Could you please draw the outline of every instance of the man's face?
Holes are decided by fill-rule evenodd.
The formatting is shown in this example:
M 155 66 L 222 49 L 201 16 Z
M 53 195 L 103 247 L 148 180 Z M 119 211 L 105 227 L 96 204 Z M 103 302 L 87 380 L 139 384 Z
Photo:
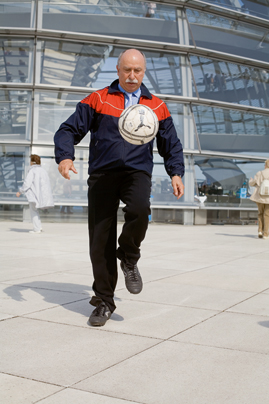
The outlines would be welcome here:
M 139 51 L 132 49 L 125 51 L 121 58 L 119 66 L 117 66 L 117 70 L 119 78 L 119 82 L 122 88 L 126 91 L 130 93 L 134 92 L 140 87 L 144 77 L 145 71 L 145 63 L 143 55 Z

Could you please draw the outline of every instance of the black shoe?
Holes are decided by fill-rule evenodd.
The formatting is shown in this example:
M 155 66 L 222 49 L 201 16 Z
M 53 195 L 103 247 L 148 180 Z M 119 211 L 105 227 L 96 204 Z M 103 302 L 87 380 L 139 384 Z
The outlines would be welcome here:
M 138 269 L 137 265 L 135 263 L 134 265 L 128 262 L 129 261 L 122 260 L 120 265 L 125 277 L 125 281 L 126 287 L 129 292 L 133 294 L 137 294 L 141 292 L 143 285 L 141 276 Z
M 110 318 L 112 313 L 111 312 L 108 307 L 104 302 L 102 302 L 94 309 L 90 317 L 89 316 L 89 321 L 92 326 L 101 326 L 105 325 L 106 321 Z

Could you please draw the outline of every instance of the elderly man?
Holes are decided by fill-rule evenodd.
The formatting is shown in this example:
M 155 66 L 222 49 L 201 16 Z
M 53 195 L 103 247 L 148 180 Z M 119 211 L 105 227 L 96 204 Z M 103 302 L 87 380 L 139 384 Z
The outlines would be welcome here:
M 103 326 L 115 310 L 114 293 L 117 282 L 117 257 L 120 261 L 120 265 L 125 277 L 125 284 L 130 293 L 139 294 L 142 289 L 142 280 L 137 265 L 140 255 L 140 246 L 146 234 L 150 209 L 151 178 L 153 166 L 153 140 L 149 143 L 137 146 L 126 142 L 119 133 L 118 121 L 122 112 L 127 106 L 139 103 L 152 108 L 158 117 L 159 125 L 157 136 L 158 153 L 163 157 L 166 170 L 171 179 L 174 195 L 179 199 L 184 193 L 184 186 L 181 179 L 184 174 L 184 166 L 182 145 L 177 135 L 171 116 L 164 102 L 151 94 L 142 82 L 146 69 L 145 55 L 137 49 L 128 49 L 121 53 L 118 59 L 117 72 L 119 79 L 114 81 L 111 85 L 91 94 L 77 104 L 76 111 L 60 127 L 55 136 L 55 154 L 61 175 L 69 180 L 69 171 L 77 173 L 73 164 L 74 156 L 74 145 L 78 144 L 90 130 L 91 135 L 89 160 L 88 199 L 90 254 L 94 277 L 93 290 L 95 294 L 90 302 L 95 308 L 89 318 L 90 324 L 94 326 Z M 120 200 L 124 203 L 125 221 L 117 243 L 117 212 Z

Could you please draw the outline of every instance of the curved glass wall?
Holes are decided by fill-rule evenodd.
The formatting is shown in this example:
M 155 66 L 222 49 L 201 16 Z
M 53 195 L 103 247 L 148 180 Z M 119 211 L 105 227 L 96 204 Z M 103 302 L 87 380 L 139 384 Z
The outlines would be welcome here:
M 266 19 L 269 19 L 269 12 L 268 8 L 269 4 L 267 0 L 241 0 L 237 1 L 223 0 L 207 0 L 206 3 L 211 3 L 218 6 L 225 7 L 232 10 L 242 13 L 255 16 Z
M 187 14 L 193 38 L 197 47 L 204 48 L 248 58 L 262 61 L 269 62 L 269 55 L 268 51 L 269 43 L 269 34 L 268 29 L 253 26 L 253 25 L 226 18 L 212 14 L 191 9 L 187 9 Z
M 71 187 L 59 174 L 54 158 L 53 136 L 61 123 L 74 112 L 77 103 L 91 92 L 108 85 L 118 77 L 116 71 L 117 59 L 121 51 L 130 47 L 137 47 L 145 53 L 147 62 L 144 84 L 155 94 L 166 102 L 184 148 L 186 171 L 184 178 L 185 197 L 178 201 L 172 196 L 171 182 L 164 169 L 163 162 L 154 144 L 154 168 L 152 182 L 152 207 L 170 217 L 168 211 L 182 210 L 177 216 L 185 224 L 194 223 L 194 209 L 256 209 L 256 205 L 248 199 L 252 191 L 247 180 L 263 167 L 263 160 L 269 157 L 269 33 L 263 20 L 269 18 L 269 3 L 262 1 L 206 1 L 223 9 L 210 6 L 210 12 L 200 11 L 204 2 L 199 0 L 156 3 L 125 0 L 98 0 L 0 1 L 0 204 L 19 203 L 15 195 L 28 170 L 30 153 L 41 155 L 43 165 L 50 175 L 57 211 L 66 206 L 87 207 L 88 148 L 90 132 L 76 148 L 75 165 L 79 173 L 72 176 Z M 198 196 L 206 196 L 207 200 L 202 206 Z M 221 15 L 219 10 L 228 10 Z M 239 22 L 238 15 L 244 20 Z
M 126 1 L 102 2 L 93 2 L 91 5 L 86 2 L 74 3 L 58 2 L 56 3 L 43 1 L 42 20 L 42 25 L 44 29 L 88 33 L 100 35 L 106 35 L 116 37 L 133 38 L 166 42 L 178 42 L 178 33 L 176 21 L 176 8 L 167 6 L 161 4 L 124 0 Z
M 213 100 L 265 108 L 269 108 L 269 70 L 261 69 L 253 67 L 247 67 L 243 65 L 221 60 L 190 55 L 190 61 L 192 66 L 196 87 L 198 92 L 197 97 Z M 195 89 L 193 86 L 193 93 L 195 93 Z

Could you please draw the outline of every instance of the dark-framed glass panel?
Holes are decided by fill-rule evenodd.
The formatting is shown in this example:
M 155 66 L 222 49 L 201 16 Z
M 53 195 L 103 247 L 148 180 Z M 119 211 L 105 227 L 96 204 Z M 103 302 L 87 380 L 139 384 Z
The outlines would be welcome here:
M 237 1 L 223 0 L 208 0 L 205 2 L 210 3 L 219 6 L 228 8 L 229 9 L 246 14 L 259 17 L 260 18 L 269 19 L 269 5 L 268 0 L 246 0 L 242 1 L 242 0 Z
M 2 201 L 11 200 L 16 200 L 16 193 L 19 189 L 23 182 L 25 170 L 25 166 L 27 163 L 30 168 L 29 159 L 29 147 L 15 145 L 9 146 L 0 144 L 0 198 Z
M 108 85 L 114 80 L 118 78 L 116 70 L 117 60 L 119 55 L 125 48 L 115 47 L 108 45 L 89 44 L 81 43 L 76 43 L 65 41 L 42 41 L 40 48 L 41 58 L 40 83 L 61 86 L 87 87 L 96 89 L 103 88 Z M 181 62 L 181 55 L 157 51 L 145 51 L 147 66 L 143 82 L 151 92 L 178 95 L 182 95 L 181 76 L 180 72 Z
M 223 17 L 195 10 L 187 9 L 187 16 L 195 42 L 197 47 L 213 50 L 225 53 L 266 62 L 269 62 L 269 31 L 263 28 L 240 22 Z
M 242 154 L 252 154 L 265 156 L 269 150 L 269 119 L 268 115 L 255 114 L 242 111 L 198 105 L 194 105 L 193 110 L 200 143 L 202 151 L 205 150 Z
M 53 146 L 54 142 L 53 138 L 55 133 L 58 129 L 62 122 L 64 122 L 70 115 L 74 113 L 78 102 L 85 98 L 86 94 L 76 93 L 45 91 L 40 92 L 36 91 L 34 104 L 35 106 L 35 115 L 33 141 L 36 143 L 49 144 Z M 80 145 L 85 145 L 89 144 L 89 137 L 85 136 Z
M 7 39 L 7 37 L 0 37 L 0 82 L 25 83 L 31 83 L 33 75 L 33 57 L 32 59 L 33 51 L 33 45 L 34 41 L 30 39 L 17 38 L 13 38 Z
M 166 104 L 173 120 L 177 133 L 178 137 L 180 140 L 184 149 L 195 150 L 199 150 L 199 146 L 197 140 L 193 119 L 193 115 L 190 109 L 189 105 L 180 103 L 172 102 L 166 102 Z
M 178 205 L 186 200 L 184 195 L 178 200 L 173 194 L 173 189 L 171 185 L 171 179 L 166 172 L 163 162 L 162 157 L 158 153 L 154 153 L 154 164 L 152 178 L 151 201 L 151 206 L 162 205 Z M 188 161 L 188 158 L 184 155 L 184 161 L 186 165 Z M 185 177 L 183 177 L 183 183 L 185 183 Z
M 256 204 L 249 199 L 255 188 L 249 186 L 249 179 L 254 177 L 257 172 L 264 169 L 264 162 L 259 161 L 241 160 L 233 158 L 223 158 L 211 156 L 202 156 L 200 157 L 194 157 L 195 178 L 198 195 L 203 197 L 206 196 L 204 203 L 204 205 L 210 207 L 210 206 L 245 207 L 256 208 Z
M 32 1 L 9 0 L 11 1 L 5 0 L 0 2 L 0 27 L 20 27 L 27 28 L 31 27 L 32 15 Z
M 75 167 L 78 173 L 76 174 L 70 172 L 70 182 L 62 177 L 59 172 L 57 163 L 55 162 L 54 149 L 53 147 L 41 146 L 34 145 L 32 149 L 32 153 L 37 154 L 41 157 L 41 164 L 48 173 L 50 180 L 51 187 L 55 204 L 65 206 L 70 206 L 83 204 L 87 205 L 88 201 L 87 196 L 88 187 L 87 183 L 88 175 L 88 148 L 83 149 L 81 148 L 76 148 L 75 153 L 76 158 L 74 162 Z
M 61 1 L 57 2 L 43 1 L 43 20 L 42 25 L 43 29 L 62 31 L 76 32 L 117 37 L 133 38 L 175 43 L 179 43 L 175 7 L 149 2 L 127 0 L 123 2 L 95 2 L 91 4 L 88 2 L 68 2 Z
M 269 71 L 262 69 L 251 67 L 247 67 L 242 65 L 224 61 L 191 55 L 190 59 L 197 88 L 199 97 L 213 100 L 252 106 L 263 108 L 269 108 Z
M 2 89 L 0 92 L 0 141 L 23 141 L 27 140 L 30 141 L 31 112 L 31 100 L 32 92 L 24 90 L 8 90 Z

